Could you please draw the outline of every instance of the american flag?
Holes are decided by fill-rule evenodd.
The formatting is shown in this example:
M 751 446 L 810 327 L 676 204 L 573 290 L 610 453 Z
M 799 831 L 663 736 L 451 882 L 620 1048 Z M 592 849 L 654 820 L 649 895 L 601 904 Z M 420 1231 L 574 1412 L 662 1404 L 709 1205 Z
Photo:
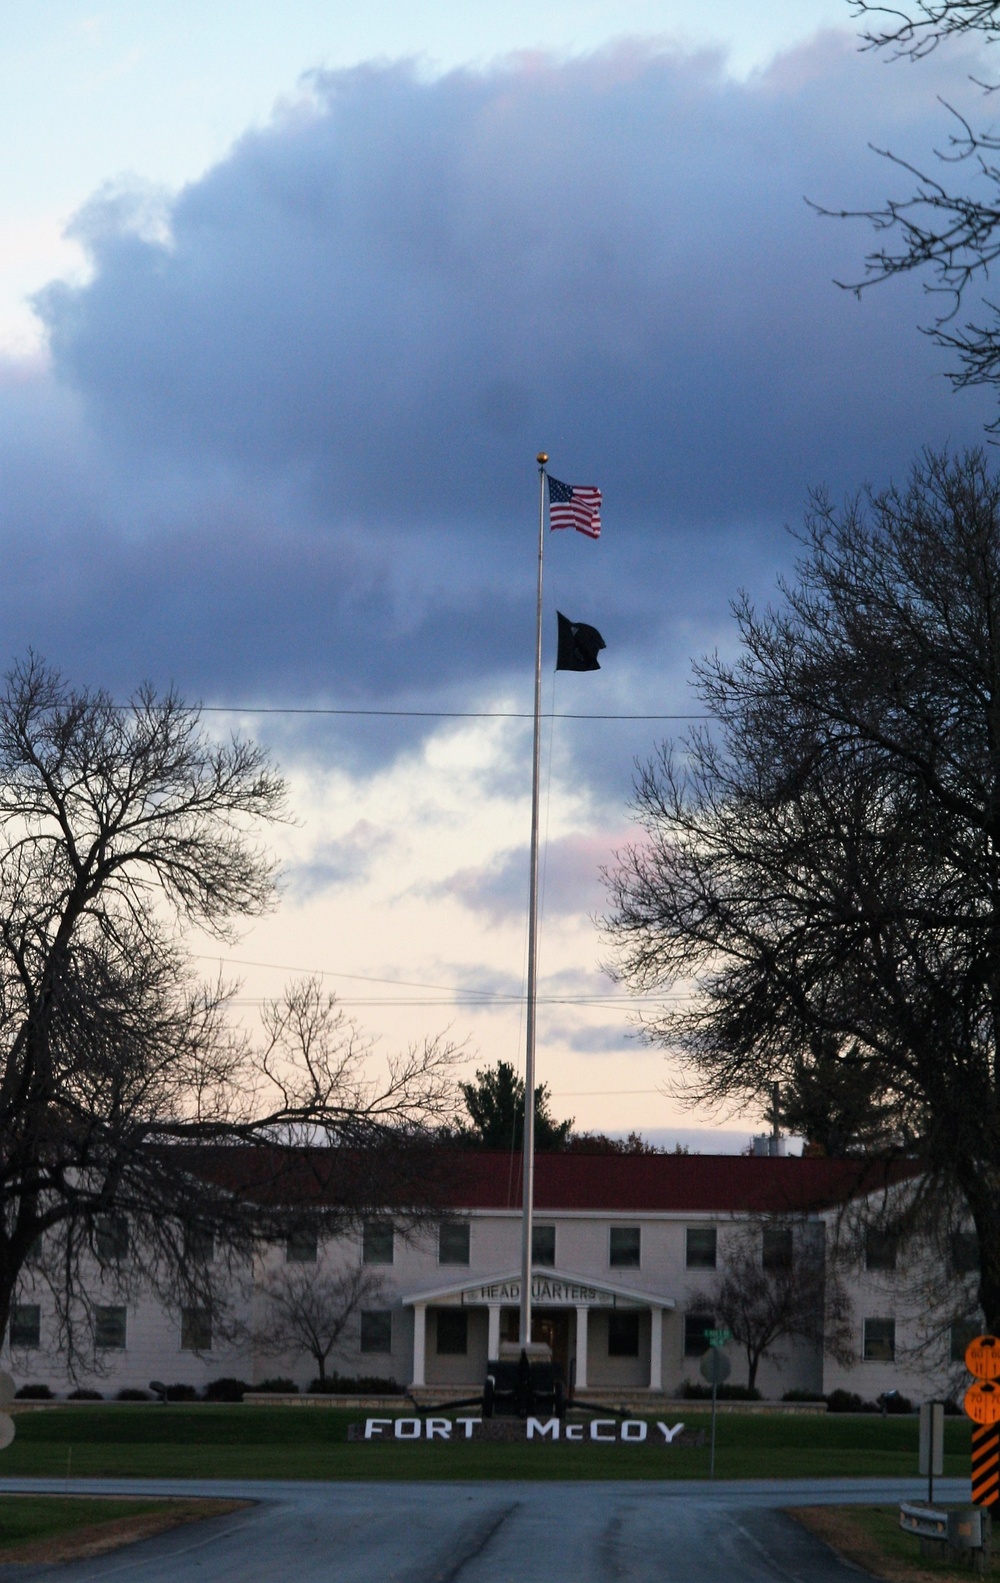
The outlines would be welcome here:
M 601 535 L 601 489 L 588 486 L 573 486 L 558 481 L 549 475 L 548 480 L 549 504 L 549 524 L 551 530 L 573 528 L 595 540 Z

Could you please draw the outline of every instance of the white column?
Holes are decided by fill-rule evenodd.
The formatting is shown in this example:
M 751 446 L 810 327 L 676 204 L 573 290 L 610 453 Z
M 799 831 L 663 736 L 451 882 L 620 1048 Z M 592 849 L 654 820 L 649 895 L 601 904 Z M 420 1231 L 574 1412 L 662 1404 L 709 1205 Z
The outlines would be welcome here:
M 488 1360 L 494 1360 L 498 1359 L 500 1339 L 501 1307 L 497 1304 L 489 1304 L 488 1309 Z
M 575 1384 L 577 1389 L 586 1389 L 588 1385 L 587 1372 L 588 1326 L 588 1308 L 584 1306 L 576 1306 L 576 1371 Z
M 663 1310 L 657 1306 L 650 1309 L 650 1368 L 649 1387 L 651 1391 L 662 1391 L 662 1332 Z
M 426 1323 L 426 1304 L 417 1302 L 414 1306 L 414 1348 L 412 1386 L 421 1387 L 425 1385 Z

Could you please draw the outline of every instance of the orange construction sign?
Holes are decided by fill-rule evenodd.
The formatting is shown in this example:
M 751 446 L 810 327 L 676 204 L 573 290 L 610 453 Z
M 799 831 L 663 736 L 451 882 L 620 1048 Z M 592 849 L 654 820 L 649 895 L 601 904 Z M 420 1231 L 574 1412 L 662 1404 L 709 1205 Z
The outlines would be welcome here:
M 990 1381 L 1000 1379 L 1000 1338 L 992 1335 L 980 1335 L 971 1341 L 965 1352 L 965 1363 L 967 1370 L 978 1379 Z
M 966 1414 L 978 1425 L 990 1425 L 1000 1422 L 1000 1384 L 988 1381 L 977 1381 L 966 1391 L 963 1404 Z

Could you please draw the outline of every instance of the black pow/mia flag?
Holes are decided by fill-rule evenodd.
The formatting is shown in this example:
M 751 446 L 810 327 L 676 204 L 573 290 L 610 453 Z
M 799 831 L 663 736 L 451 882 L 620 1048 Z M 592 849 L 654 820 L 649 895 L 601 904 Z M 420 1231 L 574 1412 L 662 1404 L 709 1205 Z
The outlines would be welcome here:
M 586 624 L 573 622 L 557 611 L 558 636 L 556 670 L 577 671 L 593 671 L 601 668 L 596 655 L 607 646 L 597 628 Z

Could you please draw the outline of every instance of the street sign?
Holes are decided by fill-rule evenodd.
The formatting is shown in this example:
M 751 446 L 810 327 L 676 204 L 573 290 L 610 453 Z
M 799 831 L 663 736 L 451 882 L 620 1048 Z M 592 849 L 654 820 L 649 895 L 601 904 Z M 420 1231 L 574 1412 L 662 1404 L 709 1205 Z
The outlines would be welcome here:
M 710 1346 L 715 1348 L 725 1346 L 731 1338 L 731 1331 L 726 1328 L 717 1328 L 713 1329 L 709 1329 L 705 1332 L 705 1336 Z
M 1000 1384 L 989 1381 L 976 1381 L 965 1393 L 963 1405 L 966 1413 L 976 1424 L 987 1426 L 1000 1422 Z
M 729 1378 L 732 1370 L 731 1360 L 716 1348 L 712 1346 L 702 1357 L 700 1361 L 700 1372 L 707 1382 L 715 1386 L 722 1384 Z
M 1000 1338 L 992 1335 L 980 1335 L 970 1342 L 965 1353 L 965 1364 L 968 1371 L 980 1380 L 990 1381 L 1000 1379 Z

